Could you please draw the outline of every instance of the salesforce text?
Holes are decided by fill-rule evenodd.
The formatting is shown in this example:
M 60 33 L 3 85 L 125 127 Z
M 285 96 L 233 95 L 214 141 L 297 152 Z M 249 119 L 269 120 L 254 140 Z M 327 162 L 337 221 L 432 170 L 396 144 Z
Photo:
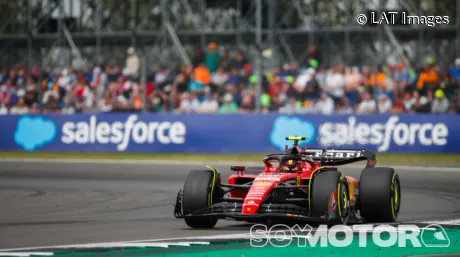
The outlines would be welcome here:
M 109 143 L 116 144 L 118 151 L 125 151 L 127 148 L 131 139 L 138 144 L 142 144 L 147 143 L 151 144 L 157 141 L 161 144 L 181 144 L 185 143 L 186 127 L 182 122 L 151 122 L 137 121 L 138 115 L 130 115 L 124 123 L 119 121 L 111 123 L 105 122 L 97 122 L 96 116 L 90 116 L 89 122 L 67 122 L 63 124 L 62 131 L 62 143 L 69 144 L 75 143 L 80 144 L 94 143 L 107 144 Z
M 364 145 L 367 144 L 377 145 L 380 152 L 384 152 L 389 149 L 391 142 L 399 146 L 407 145 L 408 144 L 413 145 L 417 142 L 424 146 L 428 146 L 432 145 L 441 146 L 447 144 L 448 129 L 446 125 L 442 123 L 412 123 L 408 124 L 404 123 L 398 123 L 400 117 L 396 116 L 391 116 L 386 124 L 380 123 L 369 124 L 365 123 L 360 123 L 356 124 L 356 117 L 350 117 L 347 123 L 332 123 L 328 122 L 321 125 L 319 129 L 320 139 L 321 145 L 350 145 L 355 143 Z

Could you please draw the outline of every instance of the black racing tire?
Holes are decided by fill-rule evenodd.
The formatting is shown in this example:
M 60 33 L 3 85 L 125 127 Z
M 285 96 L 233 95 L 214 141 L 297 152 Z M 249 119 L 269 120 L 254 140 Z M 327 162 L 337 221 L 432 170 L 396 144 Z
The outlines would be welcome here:
M 363 169 L 360 178 L 360 192 L 359 196 L 360 206 L 360 214 L 365 222 L 374 222 L 378 223 L 393 222 L 397 220 L 399 213 L 401 201 L 401 190 L 399 177 L 393 168 L 383 167 L 372 167 Z
M 311 192 L 311 210 L 314 216 L 320 216 L 327 215 L 329 218 L 328 223 L 332 225 L 335 224 L 348 224 L 350 214 L 349 201 L 349 195 L 348 184 L 346 179 L 341 172 L 334 170 L 329 170 L 327 171 L 321 171 L 312 177 Z M 336 217 L 331 217 L 329 211 L 329 205 L 330 197 L 332 192 L 336 192 L 337 196 L 336 203 L 337 208 Z
M 183 211 L 185 215 L 203 209 L 212 205 L 212 201 L 216 192 L 213 190 L 216 186 L 216 174 L 211 170 L 194 170 L 190 172 L 185 181 L 183 189 L 182 204 Z M 213 228 L 216 224 L 218 220 L 216 217 L 206 216 L 200 217 L 189 217 L 184 218 L 186 224 L 192 228 Z

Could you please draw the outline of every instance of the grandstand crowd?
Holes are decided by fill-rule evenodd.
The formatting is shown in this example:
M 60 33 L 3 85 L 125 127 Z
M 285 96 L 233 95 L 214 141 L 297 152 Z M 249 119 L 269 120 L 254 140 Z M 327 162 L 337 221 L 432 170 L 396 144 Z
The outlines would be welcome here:
M 261 109 L 265 112 L 333 114 L 412 113 L 460 113 L 460 58 L 455 59 L 450 67 L 440 68 L 434 59 L 428 58 L 420 67 L 408 65 L 401 62 L 376 68 L 366 67 L 323 66 L 316 49 L 312 47 L 304 68 L 292 63 L 285 64 L 259 78 L 253 74 L 253 68 L 247 61 L 243 53 L 220 51 L 216 43 L 210 43 L 209 48 L 197 54 L 194 59 L 195 66 L 167 67 L 161 66 L 147 77 L 145 110 L 152 112 L 197 113 L 231 113 L 254 112 L 256 107 L 255 98 L 257 82 L 260 78 L 262 86 L 260 100 Z M 144 102 L 140 76 L 140 60 L 134 48 L 130 47 L 127 52 L 126 63 L 120 66 L 97 66 L 85 71 L 77 71 L 69 67 L 55 69 L 48 67 L 42 70 L 36 65 L 30 70 L 19 65 L 0 70 L 0 114 L 56 113 L 69 114 L 85 112 L 124 112 L 142 111 Z

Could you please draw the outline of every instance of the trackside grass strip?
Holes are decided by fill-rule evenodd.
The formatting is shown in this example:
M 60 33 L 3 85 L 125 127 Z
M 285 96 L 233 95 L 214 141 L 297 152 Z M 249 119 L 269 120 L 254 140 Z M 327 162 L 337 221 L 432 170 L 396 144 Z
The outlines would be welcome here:
M 17 152 L 9 151 L 7 152 L 0 152 L 0 158 L 33 158 L 56 159 L 101 159 L 124 160 L 167 160 L 215 162 L 223 161 L 226 162 L 260 162 L 262 165 L 262 160 L 266 153 L 214 154 L 184 154 L 170 153 L 160 154 L 156 153 L 152 154 L 146 153 L 80 153 L 74 152 L 70 153 L 40 152 Z M 381 154 L 377 153 L 378 165 L 386 164 L 393 165 L 433 166 L 439 166 L 460 167 L 460 154 L 415 154 L 403 153 Z

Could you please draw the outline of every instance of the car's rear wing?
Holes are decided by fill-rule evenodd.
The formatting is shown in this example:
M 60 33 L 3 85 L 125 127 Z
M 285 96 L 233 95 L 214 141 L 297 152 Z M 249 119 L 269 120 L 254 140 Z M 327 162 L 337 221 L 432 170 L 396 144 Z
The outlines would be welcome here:
M 320 161 L 324 165 L 344 165 L 352 163 L 359 161 L 367 160 L 367 164 L 366 167 L 374 167 L 376 163 L 376 154 L 367 150 L 356 150 L 342 149 L 338 150 L 334 149 L 306 149 L 300 153 L 305 156 L 309 156 L 316 161 Z

